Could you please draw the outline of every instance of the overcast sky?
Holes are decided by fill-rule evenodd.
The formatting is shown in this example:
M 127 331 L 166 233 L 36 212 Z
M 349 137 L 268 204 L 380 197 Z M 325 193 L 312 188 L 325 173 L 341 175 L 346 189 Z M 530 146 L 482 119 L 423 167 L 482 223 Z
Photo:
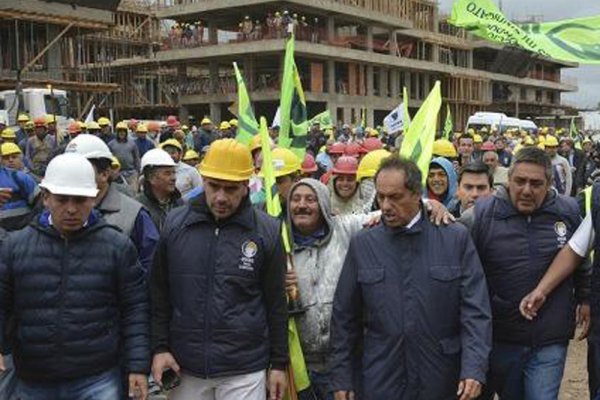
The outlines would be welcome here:
M 600 0 L 495 0 L 496 5 L 501 1 L 504 13 L 512 20 L 525 18 L 529 16 L 541 16 L 546 21 L 550 21 L 596 15 L 600 15 Z M 577 69 L 569 69 L 562 73 L 567 76 L 574 77 L 578 80 L 579 91 L 577 93 L 567 94 L 563 96 L 564 101 L 581 107 L 595 107 L 600 101 L 600 66 L 584 66 Z M 438 0 L 442 12 L 449 13 L 454 0 Z

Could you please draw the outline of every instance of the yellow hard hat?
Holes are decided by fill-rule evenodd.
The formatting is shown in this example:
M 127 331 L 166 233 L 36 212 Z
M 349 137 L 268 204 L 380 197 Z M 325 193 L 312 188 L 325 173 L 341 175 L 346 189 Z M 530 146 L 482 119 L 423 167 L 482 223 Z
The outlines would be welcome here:
M 80 129 L 87 129 L 87 125 L 83 122 L 81 121 L 77 121 L 77 123 Z
M 254 150 L 260 149 L 262 145 L 261 140 L 261 136 L 258 134 L 256 134 L 252 139 L 250 143 L 249 144 L 249 148 L 251 152 L 256 151 Z
M 467 131 L 468 134 L 475 135 L 475 130 L 473 128 L 469 128 Z
M 115 169 L 117 168 L 121 168 L 121 164 L 117 157 L 113 156 L 111 159 L 111 167 Z
M 25 129 L 33 129 L 35 127 L 35 123 L 34 122 L 30 120 L 25 123 Z
M 231 128 L 231 126 L 228 121 L 224 121 L 220 123 L 219 130 L 226 130 Z
M 56 123 L 57 121 L 56 116 L 53 114 L 47 114 L 45 117 L 46 124 Z
M 537 149 L 538 148 L 542 150 L 545 150 L 545 145 L 542 143 L 538 143 L 537 145 Z
M 477 144 L 482 143 L 483 143 L 483 139 L 481 135 L 477 134 L 475 134 L 473 138 L 473 142 Z M 483 128 L 482 131 L 483 133 Z
M 137 129 L 136 127 L 136 132 L 141 133 L 147 133 L 148 131 L 148 129 L 146 125 L 144 124 L 138 124 Z
M 541 135 L 539 136 L 538 137 L 538 145 L 543 145 L 541 146 L 545 145 L 546 141 L 546 137 Z
M 439 139 L 434 142 L 433 147 L 433 155 L 442 157 L 451 158 L 457 158 L 457 153 L 456 149 L 453 144 L 449 141 L 445 139 Z
M 200 158 L 199 154 L 194 150 L 191 149 L 186 151 L 184 156 L 182 160 L 187 161 Z
M 544 142 L 545 147 L 558 147 L 559 145 L 559 143 L 556 137 L 554 136 L 548 135 L 547 137 L 546 135 L 545 144 Z
M 22 152 L 19 146 L 14 143 L 3 143 L 0 148 L 0 153 L 2 156 L 6 156 L 14 154 L 22 154 Z
M 532 146 L 536 144 L 530 136 L 526 136 L 523 141 L 523 144 L 526 146 Z M 557 141 L 557 145 L 558 147 L 558 143 Z
M 583 143 L 581 144 L 592 143 L 594 142 L 588 137 L 587 137 L 581 142 Z
M 30 118 L 25 114 L 19 114 L 18 117 L 17 121 L 20 122 L 26 122 L 30 121 Z
M 160 145 L 160 148 L 163 149 L 168 146 L 176 147 L 179 151 L 183 151 L 183 148 L 180 142 L 175 139 L 168 139 Z
M 234 118 L 229 121 L 230 126 L 234 127 L 238 127 L 238 120 Z
M 388 151 L 383 149 L 379 149 L 370 152 L 363 157 L 358 166 L 356 177 L 357 181 L 359 181 L 365 178 L 373 178 L 378 170 L 382 160 L 390 156 L 392 154 Z
M 487 127 L 484 126 L 480 131 L 480 132 L 485 133 L 489 132 L 488 131 Z
M 118 122 L 116 126 L 116 130 L 127 130 L 128 128 L 127 123 L 123 121 L 119 122 Z
M 186 125 L 182 125 L 181 128 L 181 130 L 186 131 L 190 130 L 188 129 L 190 128 Z
M 233 139 L 221 139 L 213 142 L 199 167 L 200 174 L 205 177 L 229 181 L 234 181 L 239 182 L 248 180 L 252 177 L 254 170 L 254 166 L 251 154 L 249 148 Z
M 100 128 L 100 126 L 97 122 L 93 121 L 92 121 L 88 123 L 87 122 L 86 126 L 88 130 L 99 130 Z
M 549 128 L 547 127 L 542 127 L 541 131 L 543 132 L 541 133 L 547 134 L 549 130 Z
M 283 148 L 275 148 L 272 153 L 272 159 L 275 177 L 280 177 L 295 173 L 301 170 L 301 166 L 302 162 L 291 150 Z M 259 176 L 264 176 L 262 169 Z
M 0 137 L 3 139 L 16 139 L 16 135 L 13 129 L 9 128 L 6 128 L 1 132 Z
M 102 117 L 98 119 L 98 124 L 101 126 L 105 126 L 110 125 L 110 121 L 109 119 L 105 117 Z
M 211 124 L 212 126 L 212 121 L 208 118 L 203 118 L 201 122 L 201 125 Z

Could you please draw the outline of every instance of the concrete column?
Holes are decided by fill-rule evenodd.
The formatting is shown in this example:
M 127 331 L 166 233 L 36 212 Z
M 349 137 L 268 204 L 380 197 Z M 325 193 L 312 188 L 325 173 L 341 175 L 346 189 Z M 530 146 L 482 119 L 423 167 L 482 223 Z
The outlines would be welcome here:
M 243 73 L 248 90 L 251 91 L 254 89 L 255 76 L 254 71 L 254 59 L 251 57 L 244 57 L 243 62 Z
M 436 62 L 436 63 L 440 62 L 440 46 L 436 44 L 433 44 L 432 47 L 432 56 L 431 61 Z M 427 61 L 429 61 L 428 59 Z
M 181 94 L 181 89 L 185 86 L 187 78 L 187 67 L 184 65 L 178 65 L 177 68 L 177 78 L 179 90 L 177 91 L 178 99 L 177 97 L 177 102 L 181 107 L 180 103 L 181 99 L 180 100 Z
M 379 81 L 380 85 L 379 92 L 380 97 L 389 97 L 389 85 L 388 83 L 389 69 L 384 67 L 380 67 L 380 77 Z
M 373 26 L 369 25 L 367 28 L 367 51 L 373 51 Z
M 333 16 L 328 16 L 327 19 L 327 40 L 332 42 L 335 38 L 335 20 Z
M 370 127 L 374 127 L 374 109 L 370 107 L 367 107 L 366 110 L 366 125 Z
M 218 63 L 215 61 L 210 61 L 209 64 L 210 87 L 210 94 L 213 94 L 218 92 L 219 80 L 219 72 Z
M 396 56 L 398 48 L 398 45 L 396 31 L 392 28 L 389 32 L 389 54 L 395 56 Z
M 399 79 L 400 81 L 400 71 L 396 69 L 391 69 L 390 74 L 390 84 L 391 88 L 390 97 L 394 98 L 398 98 L 400 93 L 401 93 L 400 88 Z
M 408 94 L 409 97 L 412 95 L 410 94 L 411 86 L 412 72 L 408 71 L 406 71 L 405 74 L 405 79 L 404 86 L 402 87 L 406 87 L 409 93 Z M 401 96 L 403 96 L 403 92 L 401 90 Z
M 327 90 L 330 96 L 332 96 L 336 94 L 336 86 L 335 61 L 333 60 L 328 60 L 326 66 L 327 64 Z
M 345 124 L 349 124 L 353 121 L 351 121 L 352 115 L 351 108 L 349 107 L 344 107 L 343 110 L 343 123 Z
M 215 21 L 210 21 L 209 19 L 208 26 L 208 42 L 211 44 L 217 44 L 218 42 L 218 33 L 217 26 Z
M 366 75 L 367 85 L 366 92 L 367 96 L 373 96 L 374 94 L 374 67 L 371 65 L 367 65 L 366 71 Z
M 52 46 L 45 54 L 47 61 L 48 74 L 52 79 L 61 80 L 61 68 L 62 64 L 61 59 L 60 40 Z M 51 40 L 58 36 L 63 27 L 56 25 L 47 25 L 48 40 Z M 38 55 L 36 53 L 34 56 Z
M 337 114 L 338 104 L 334 101 L 330 100 L 327 104 L 327 108 L 330 112 L 332 123 L 335 125 L 337 125 Z
M 473 51 L 468 51 L 467 62 L 467 68 L 472 69 L 473 69 Z
M 210 103 L 210 117 L 212 121 L 216 124 L 218 124 L 221 120 L 221 107 L 220 103 Z

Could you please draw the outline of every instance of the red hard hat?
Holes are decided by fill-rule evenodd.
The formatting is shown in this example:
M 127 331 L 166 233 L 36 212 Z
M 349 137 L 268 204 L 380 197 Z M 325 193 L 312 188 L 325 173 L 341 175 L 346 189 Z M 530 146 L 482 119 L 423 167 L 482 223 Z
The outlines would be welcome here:
M 81 131 L 81 129 L 79 123 L 75 122 L 73 122 L 69 125 L 68 130 L 68 132 L 71 134 L 76 133 L 80 133 Z
M 345 153 L 343 153 L 347 156 L 358 157 L 361 151 L 361 147 L 359 144 L 355 143 L 350 143 L 346 146 Z
M 129 120 L 128 124 L 128 128 L 131 130 L 135 131 L 139 122 L 139 121 L 133 118 Z
M 301 167 L 303 173 L 312 173 L 317 171 L 318 169 L 317 165 L 314 158 L 311 154 L 307 153 L 306 153 L 302 164 Z
M 46 125 L 46 121 L 44 117 L 37 117 L 39 118 L 35 118 L 34 121 L 35 126 L 44 126 Z
M 166 121 L 168 126 L 172 127 L 179 126 L 179 123 L 177 119 L 178 118 L 173 115 L 171 115 L 167 117 L 167 121 Z
M 351 156 L 341 156 L 337 161 L 333 169 L 333 175 L 356 175 L 358 167 L 358 161 L 355 157 Z
M 367 153 L 372 151 L 381 149 L 383 148 L 383 144 L 379 138 L 373 137 L 368 137 L 364 142 L 362 146 L 362 148 L 366 150 Z
M 148 130 L 153 132 L 160 131 L 160 123 L 156 121 L 149 121 L 147 125 Z
M 481 150 L 486 151 L 494 151 L 496 150 L 495 146 L 492 142 L 488 141 L 482 145 Z
M 328 150 L 329 154 L 344 154 L 346 149 L 346 144 L 340 142 L 336 142 L 331 145 Z

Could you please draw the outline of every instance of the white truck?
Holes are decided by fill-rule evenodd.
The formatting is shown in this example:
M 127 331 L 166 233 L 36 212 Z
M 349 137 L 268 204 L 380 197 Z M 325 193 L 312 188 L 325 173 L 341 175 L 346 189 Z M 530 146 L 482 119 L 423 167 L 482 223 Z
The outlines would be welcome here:
M 68 102 L 67 97 L 67 92 L 63 90 L 55 90 L 47 88 L 27 88 L 23 90 L 23 105 L 22 110 L 32 119 L 43 117 L 48 114 L 56 114 L 57 124 L 61 129 L 66 129 L 68 122 L 67 106 Z M 8 125 L 13 126 L 17 125 L 18 103 L 17 95 L 15 90 L 0 91 L 0 116 L 4 110 L 8 120 Z
M 495 127 L 499 132 L 503 133 L 510 129 L 516 129 L 518 130 L 523 129 L 531 132 L 537 129 L 537 126 L 531 120 L 521 120 L 517 118 L 509 117 L 505 113 L 487 112 L 477 112 L 469 118 L 467 124 L 467 129 L 472 128 L 478 131 L 485 127 L 489 132 Z

